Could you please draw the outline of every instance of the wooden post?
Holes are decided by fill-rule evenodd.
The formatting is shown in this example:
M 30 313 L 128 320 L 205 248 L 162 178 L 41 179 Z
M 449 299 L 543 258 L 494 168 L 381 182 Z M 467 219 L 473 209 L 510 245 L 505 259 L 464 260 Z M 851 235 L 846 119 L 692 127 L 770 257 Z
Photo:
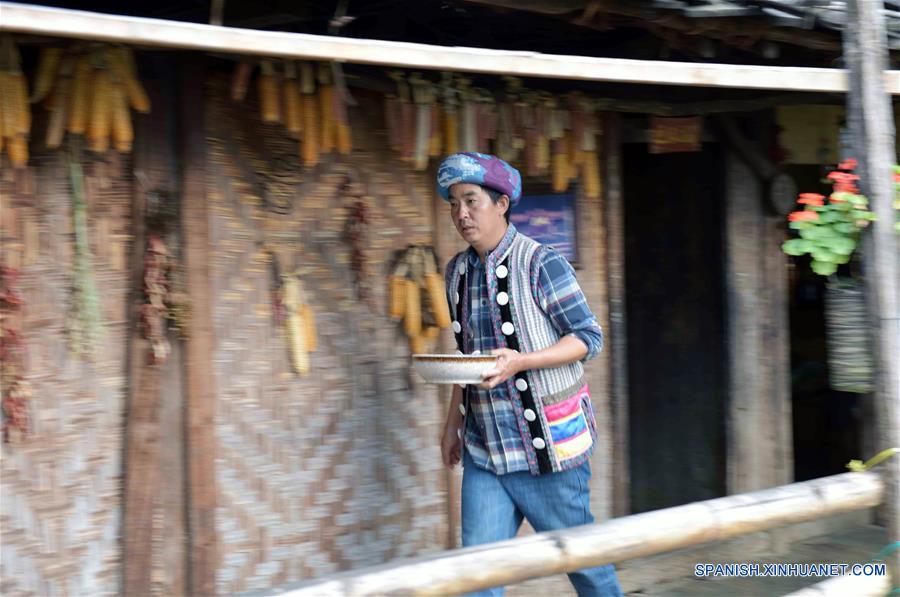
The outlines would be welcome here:
M 122 517 L 122 593 L 129 595 L 148 595 L 155 589 L 174 593 L 183 592 L 183 565 L 176 557 L 184 551 L 175 538 L 183 536 L 183 520 L 180 516 L 184 508 L 180 498 L 181 465 L 179 457 L 183 437 L 179 416 L 182 397 L 177 369 L 177 354 L 173 353 L 165 364 L 151 365 L 151 346 L 143 336 L 139 326 L 141 306 L 144 302 L 144 257 L 147 244 L 148 192 L 172 189 L 173 174 L 167 156 L 178 148 L 169 146 L 166 130 L 173 126 L 171 106 L 166 105 L 162 98 L 171 96 L 175 91 L 163 84 L 148 88 L 155 110 L 150 114 L 136 119 L 133 159 L 136 175 L 131 215 L 133 236 L 131 263 L 132 276 L 128 320 L 131 324 L 128 345 L 128 408 L 125 422 L 124 481 L 124 503 Z M 164 571 L 165 578 L 153 578 L 154 569 Z M 164 550 L 159 542 L 164 538 L 172 543 Z
M 630 488 L 629 449 L 628 354 L 626 316 L 625 239 L 624 204 L 622 185 L 622 156 L 620 116 L 611 112 L 606 119 L 604 131 L 604 173 L 603 177 L 605 194 L 607 254 L 606 267 L 608 284 L 609 322 L 608 338 L 606 349 L 610 352 L 611 368 L 609 382 L 613 438 L 612 445 L 613 472 L 612 477 L 612 510 L 614 516 L 622 516 L 630 512 Z
M 206 192 L 206 121 L 204 84 L 206 72 L 202 57 L 184 58 L 180 86 L 182 93 L 181 127 L 183 144 L 182 181 L 182 221 L 187 279 L 187 291 L 192 311 L 185 354 L 187 439 L 186 444 L 188 468 L 187 491 L 188 501 L 189 593 L 195 595 L 215 595 L 218 560 L 215 520 L 216 496 L 215 462 L 216 446 L 215 424 L 216 392 L 212 363 L 214 340 L 211 314 L 210 277 L 209 216 Z
M 736 493 L 760 489 L 789 482 L 793 477 L 789 375 L 786 279 L 785 257 L 780 250 L 780 227 L 776 217 L 764 214 L 762 184 L 753 169 L 732 149 L 726 155 L 726 178 L 727 192 L 725 250 L 727 322 L 729 357 L 729 406 L 726 424 L 727 442 L 727 493 Z
M 463 593 L 640 557 L 846 512 L 875 506 L 882 499 L 883 487 L 879 475 L 869 472 L 843 474 L 751 493 L 726 497 L 614 519 L 606 522 L 546 533 L 538 533 L 505 541 L 412 559 L 284 588 L 279 594 L 285 597 L 400 594 L 405 595 L 442 595 Z
M 890 103 L 882 77 L 887 65 L 886 36 L 882 3 L 853 0 L 847 3 L 848 13 L 844 34 L 845 64 L 850 73 L 847 112 L 855 157 L 860 161 L 861 189 L 868 196 L 877 219 L 864 239 L 863 246 L 864 269 L 872 329 L 875 370 L 875 406 L 878 450 L 900 446 L 900 292 L 897 235 L 893 229 L 897 216 L 892 204 L 894 196 L 892 166 L 896 162 L 895 147 L 895 128 Z M 886 485 L 884 516 L 889 541 L 900 541 L 900 459 L 894 457 L 881 465 Z M 900 549 L 888 556 L 894 579 L 900 578 Z

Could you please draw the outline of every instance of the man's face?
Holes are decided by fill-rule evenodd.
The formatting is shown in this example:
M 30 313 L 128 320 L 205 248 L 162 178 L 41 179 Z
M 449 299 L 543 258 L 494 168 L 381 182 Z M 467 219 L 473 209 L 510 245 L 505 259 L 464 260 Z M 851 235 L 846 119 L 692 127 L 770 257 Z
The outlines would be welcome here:
M 504 215 L 508 207 L 509 201 L 507 195 L 502 195 L 499 201 L 495 204 L 489 195 L 480 185 L 467 183 L 458 183 L 450 187 L 449 200 L 452 220 L 461 237 L 477 250 L 483 251 L 492 250 L 493 246 L 481 246 L 499 242 L 507 226 Z

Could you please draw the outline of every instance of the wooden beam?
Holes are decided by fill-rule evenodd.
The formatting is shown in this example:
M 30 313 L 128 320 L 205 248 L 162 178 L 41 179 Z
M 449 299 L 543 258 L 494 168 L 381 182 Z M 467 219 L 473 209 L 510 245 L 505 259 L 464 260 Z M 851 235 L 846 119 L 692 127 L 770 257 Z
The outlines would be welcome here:
M 46 35 L 160 47 L 315 60 L 328 60 L 409 68 L 502 74 L 562 79 L 749 89 L 776 89 L 810 92 L 844 92 L 847 88 L 845 71 L 837 69 L 670 62 L 542 54 L 528 51 L 509 51 L 462 47 L 448 47 L 411 43 L 253 30 L 35 6 L 0 1 L 0 31 Z M 886 71 L 883 76 L 886 90 L 900 96 L 900 71 Z
M 352 595 L 356 596 L 396 594 L 409 595 L 442 595 L 463 593 L 640 557 L 850 511 L 873 507 L 882 500 L 883 483 L 876 473 L 846 473 L 746 494 L 721 498 L 629 516 L 601 523 L 534 535 L 408 560 L 279 589 L 279 596 L 292 597 Z
M 181 120 L 183 146 L 182 167 L 182 222 L 188 294 L 191 307 L 191 316 L 185 354 L 187 459 L 188 467 L 187 490 L 189 580 L 188 593 L 195 595 L 216 595 L 216 571 L 218 567 L 218 557 L 215 515 L 217 492 L 215 473 L 217 441 L 215 431 L 216 392 L 213 365 L 214 338 L 210 289 L 211 256 L 209 234 L 209 203 L 206 196 L 206 121 L 204 84 L 206 71 L 202 57 L 196 56 L 183 62 L 180 86 L 182 93 Z

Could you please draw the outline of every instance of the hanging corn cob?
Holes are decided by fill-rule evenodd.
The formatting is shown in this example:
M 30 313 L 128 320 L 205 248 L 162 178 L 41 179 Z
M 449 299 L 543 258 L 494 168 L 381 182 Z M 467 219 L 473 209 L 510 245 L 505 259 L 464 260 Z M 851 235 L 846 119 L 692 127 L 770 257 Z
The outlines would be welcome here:
M 296 66 L 292 61 L 285 62 L 285 79 L 282 86 L 283 104 L 285 113 L 284 118 L 285 124 L 288 131 L 292 136 L 297 137 L 302 129 L 302 117 L 300 105 L 299 86 L 297 79 Z
M 417 170 L 424 170 L 427 166 L 428 160 L 429 140 L 431 136 L 431 95 L 428 88 L 428 84 L 417 72 L 410 77 L 410 85 L 415 106 L 415 127 L 413 157 L 413 167 Z
M 306 302 L 302 284 L 297 274 L 283 276 L 283 303 L 287 313 L 286 322 L 291 358 L 292 369 L 301 376 L 309 375 L 310 365 L 309 353 L 314 349 L 317 342 L 316 335 L 314 314 L 311 308 Z
M 74 57 L 66 56 L 62 61 L 59 68 L 59 78 L 56 82 L 46 104 L 47 108 L 50 112 L 46 134 L 45 143 L 48 148 L 58 148 L 61 144 L 64 136 L 68 113 L 70 108 L 72 79 L 75 63 Z
M 106 152 L 109 147 L 109 139 L 111 127 L 112 90 L 109 73 L 99 62 L 93 72 L 91 109 L 87 133 L 90 150 L 97 152 Z
M 62 48 L 43 48 L 40 53 L 33 91 L 29 101 L 33 103 L 39 102 L 45 98 L 51 89 L 62 57 Z
M 403 329 L 408 338 L 412 354 L 426 352 L 426 342 L 437 338 L 441 328 L 449 327 L 451 323 L 443 276 L 438 272 L 434 254 L 430 247 L 418 246 L 411 246 L 403 252 L 389 279 L 389 316 L 395 320 L 403 319 Z
M 111 66 L 125 89 L 131 108 L 140 113 L 150 113 L 151 105 L 145 90 L 138 79 L 134 56 L 132 50 L 126 47 L 117 47 L 112 50 Z
M 28 138 L 30 134 L 31 118 L 26 79 L 22 72 L 18 51 L 10 36 L 4 36 L 0 48 L 0 101 L 3 105 L 0 124 L 7 154 L 13 167 L 20 168 L 27 166 L 28 156 Z
M 304 165 L 313 166 L 317 164 L 319 158 L 320 136 L 319 130 L 320 124 L 317 98 L 315 94 L 316 86 L 312 63 L 302 62 L 301 66 L 301 89 L 300 106 L 302 117 L 302 154 Z
M 261 61 L 261 74 L 258 80 L 258 89 L 260 101 L 260 111 L 261 119 L 265 122 L 281 122 L 282 118 L 277 75 L 273 63 L 267 60 Z
M 335 144 L 336 148 L 340 154 L 345 155 L 349 154 L 352 150 L 352 140 L 347 105 L 351 99 L 343 75 L 340 65 L 332 62 L 329 66 L 332 70 L 333 92 L 332 92 L 335 135 Z
M 334 109 L 334 104 L 332 79 L 330 70 L 327 64 L 321 62 L 318 66 L 318 80 L 319 84 L 318 91 L 319 112 L 321 124 L 320 132 L 321 148 L 321 153 L 329 153 L 335 148 L 336 132 Z

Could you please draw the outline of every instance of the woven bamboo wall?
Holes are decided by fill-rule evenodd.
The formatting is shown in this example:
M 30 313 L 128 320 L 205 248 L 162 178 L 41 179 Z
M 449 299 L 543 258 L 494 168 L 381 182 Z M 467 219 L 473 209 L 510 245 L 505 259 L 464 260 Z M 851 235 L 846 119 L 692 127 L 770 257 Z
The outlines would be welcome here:
M 328 157 L 314 169 L 300 169 L 297 147 L 280 126 L 261 124 L 252 106 L 235 105 L 220 91 L 208 103 L 209 163 L 209 196 L 212 206 L 214 324 L 217 348 L 214 359 L 219 393 L 216 427 L 220 448 L 216 471 L 219 490 L 217 521 L 221 559 L 217 586 L 222 593 L 261 588 L 443 548 L 446 530 L 445 483 L 436 439 L 445 412 L 432 386 L 414 387 L 405 337 L 385 316 L 385 275 L 392 253 L 410 243 L 431 243 L 433 191 L 425 175 L 413 173 L 383 151 L 384 139 L 374 124 L 381 121 L 378 103 L 367 102 L 351 115 L 353 122 L 369 124 L 354 131 L 355 150 L 350 158 Z M 319 333 L 319 348 L 311 355 L 311 376 L 299 379 L 290 369 L 288 348 L 282 328 L 274 323 L 270 297 L 272 274 L 264 245 L 275 250 L 283 271 L 299 270 L 315 311 Z M 347 177 L 358 182 L 350 188 L 366 198 L 373 212 L 366 255 L 375 305 L 365 305 L 356 296 L 343 229 L 354 198 L 342 195 L 341 188 Z M 240 160 L 246 159 L 265 179 L 268 190 L 280 203 L 298 189 L 291 214 L 281 215 L 263 210 Z
M 98 291 L 102 299 L 105 329 L 101 348 L 93 364 L 73 358 L 66 349 L 64 327 L 70 294 L 72 255 L 72 204 L 68 174 L 62 152 L 33 156 L 29 171 L 15 172 L 5 166 L 0 176 L 1 260 L 22 270 L 19 288 L 26 302 L 21 318 L 16 318 L 16 325 L 24 334 L 30 362 L 28 379 L 34 392 L 31 404 L 32 434 L 24 443 L 2 445 L 2 491 L 0 592 L 4 595 L 110 595 L 118 592 L 122 415 L 124 401 L 125 309 L 128 278 L 126 267 L 130 235 L 130 187 L 127 164 L 112 156 L 109 163 L 84 161 L 91 240 Z

